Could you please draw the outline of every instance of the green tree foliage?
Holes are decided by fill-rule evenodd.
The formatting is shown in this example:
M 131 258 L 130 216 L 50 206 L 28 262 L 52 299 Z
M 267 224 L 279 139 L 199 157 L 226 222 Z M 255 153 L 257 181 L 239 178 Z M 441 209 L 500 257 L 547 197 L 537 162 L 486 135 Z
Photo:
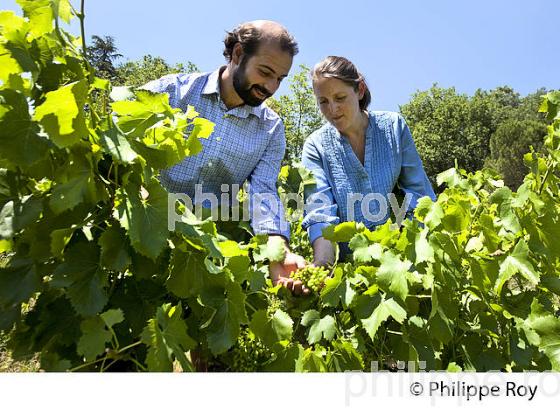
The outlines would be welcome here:
M 175 73 L 190 73 L 199 71 L 198 67 L 192 62 L 185 64 L 180 63 L 173 65 L 168 64 L 163 58 L 149 55 L 144 55 L 141 60 L 135 61 L 129 61 L 118 66 L 116 70 L 116 76 L 115 85 L 123 85 L 135 87 L 143 85 L 150 81 L 157 79 L 165 75 Z
M 429 90 L 415 93 L 410 102 L 402 106 L 401 110 L 409 125 L 428 176 L 434 181 L 437 174 L 454 165 L 455 161 L 462 167 L 471 172 L 481 169 L 485 165 L 493 167 L 502 174 L 509 187 L 516 188 L 520 183 L 527 170 L 522 164 L 522 155 L 528 151 L 529 144 L 534 143 L 535 149 L 542 144 L 542 131 L 537 133 L 535 123 L 541 123 L 541 130 L 545 125 L 543 115 L 538 113 L 538 108 L 545 91 L 541 89 L 532 94 L 522 97 L 510 87 L 498 87 L 492 91 L 477 90 L 472 97 L 457 93 L 454 88 L 442 88 L 435 85 Z M 527 121 L 534 133 L 529 136 L 529 130 L 523 131 L 524 136 L 514 150 L 506 142 L 514 140 L 514 136 L 508 137 L 504 135 L 505 129 L 512 131 L 511 125 L 504 125 L 498 136 L 494 135 L 502 125 L 516 120 Z M 509 160 L 515 165 L 515 170 L 504 168 Z
M 93 34 L 92 39 L 92 44 L 88 49 L 88 60 L 94 68 L 98 76 L 102 78 L 114 80 L 117 76 L 117 71 L 114 65 L 115 61 L 122 56 L 118 51 L 114 38 L 110 36 L 101 37 Z
M 464 168 L 468 171 L 474 171 L 482 168 L 485 159 L 489 153 L 489 144 L 490 138 L 496 127 L 493 115 L 493 108 L 489 101 L 478 91 L 472 99 L 463 94 L 457 94 L 454 88 L 442 88 L 435 85 L 429 90 L 415 93 L 410 102 L 402 106 L 401 110 L 413 134 L 416 145 L 428 176 L 433 180 L 438 173 L 453 166 L 456 160 L 460 167 Z
M 271 98 L 267 101 L 267 105 L 279 114 L 284 123 L 286 136 L 287 146 L 285 157 L 285 163 L 299 159 L 305 139 L 314 131 L 320 127 L 324 122 L 317 106 L 312 87 L 310 85 L 309 72 L 309 68 L 304 65 L 300 65 L 299 71 L 290 78 L 290 95 L 282 95 L 277 99 Z
M 490 155 L 486 165 L 495 169 L 502 175 L 507 186 L 513 189 L 517 189 L 522 184 L 524 176 L 527 172 L 527 168 L 523 161 L 523 155 L 530 151 L 530 147 L 537 151 L 541 149 L 546 133 L 546 126 L 542 121 L 528 120 L 508 119 L 499 125 L 495 133 L 492 135 L 490 143 Z

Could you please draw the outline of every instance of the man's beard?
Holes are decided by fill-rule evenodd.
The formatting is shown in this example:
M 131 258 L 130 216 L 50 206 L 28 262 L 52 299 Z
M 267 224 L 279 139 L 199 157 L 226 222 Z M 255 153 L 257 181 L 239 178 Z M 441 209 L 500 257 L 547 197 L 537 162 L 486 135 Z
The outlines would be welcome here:
M 261 104 L 272 95 L 264 88 L 256 84 L 250 85 L 247 80 L 246 75 L 246 67 L 247 59 L 245 56 L 233 74 L 233 85 L 236 92 L 244 102 L 246 104 L 253 107 L 259 106 Z M 251 91 L 256 90 L 266 96 L 262 99 L 255 96 Z

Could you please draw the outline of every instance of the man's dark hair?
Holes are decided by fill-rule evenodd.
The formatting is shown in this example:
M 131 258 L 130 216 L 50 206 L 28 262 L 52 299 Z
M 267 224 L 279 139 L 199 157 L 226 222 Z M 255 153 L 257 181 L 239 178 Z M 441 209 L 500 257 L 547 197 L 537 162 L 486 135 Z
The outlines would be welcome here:
M 242 45 L 243 53 L 248 57 L 254 55 L 257 51 L 261 43 L 269 42 L 278 44 L 281 50 L 288 52 L 293 58 L 299 51 L 297 43 L 294 37 L 284 28 L 278 25 L 278 29 L 273 32 L 269 32 L 265 30 L 259 25 L 252 22 L 248 22 L 240 25 L 230 32 L 227 32 L 224 42 L 225 47 L 223 53 L 227 60 L 231 61 L 234 46 L 238 43 Z

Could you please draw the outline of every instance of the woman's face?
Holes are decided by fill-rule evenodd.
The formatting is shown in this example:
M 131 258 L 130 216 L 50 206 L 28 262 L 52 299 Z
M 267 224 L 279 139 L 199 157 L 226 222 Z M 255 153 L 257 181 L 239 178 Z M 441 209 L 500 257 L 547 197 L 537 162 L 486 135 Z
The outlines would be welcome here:
M 322 113 L 325 117 L 339 132 L 343 133 L 348 130 L 360 123 L 360 119 L 361 111 L 359 105 L 359 100 L 364 96 L 364 90 L 362 85 L 357 91 L 351 86 L 341 80 L 330 77 L 319 76 L 313 78 L 313 87 L 316 99 Z

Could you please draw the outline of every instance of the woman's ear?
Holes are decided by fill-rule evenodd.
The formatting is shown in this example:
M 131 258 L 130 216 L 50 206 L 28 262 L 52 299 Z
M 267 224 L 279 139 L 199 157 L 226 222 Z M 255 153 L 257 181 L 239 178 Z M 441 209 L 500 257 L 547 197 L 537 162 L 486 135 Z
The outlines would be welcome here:
M 359 82 L 358 87 L 358 94 L 359 100 L 360 100 L 364 97 L 366 89 L 366 86 L 363 80 Z
M 241 43 L 236 43 L 233 48 L 231 60 L 234 64 L 239 65 L 243 57 L 243 49 Z

